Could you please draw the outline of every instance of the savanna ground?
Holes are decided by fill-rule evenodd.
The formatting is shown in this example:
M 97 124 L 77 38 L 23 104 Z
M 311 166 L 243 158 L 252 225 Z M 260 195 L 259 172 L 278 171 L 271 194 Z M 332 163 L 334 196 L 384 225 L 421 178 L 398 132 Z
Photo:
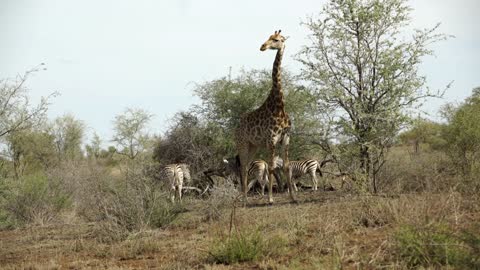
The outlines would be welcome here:
M 105 233 L 116 234 L 116 229 L 106 230 L 102 222 L 86 222 L 71 211 L 65 211 L 59 222 L 42 225 L 31 225 L 11 230 L 0 231 L 0 264 L 2 269 L 380 269 L 405 269 L 421 267 L 436 269 L 475 269 L 480 267 L 480 198 L 478 194 L 464 193 L 454 190 L 411 192 L 402 194 L 371 196 L 340 189 L 339 179 L 330 179 L 337 191 L 317 191 L 303 190 L 297 193 L 298 203 L 292 204 L 287 194 L 275 194 L 274 205 L 268 205 L 265 198 L 251 194 L 247 208 L 240 203 L 234 207 L 236 191 L 226 187 L 204 199 L 187 196 L 179 207 L 181 211 L 167 224 L 158 229 L 148 228 L 137 230 L 120 239 L 105 238 Z M 415 181 L 424 181 L 417 174 Z

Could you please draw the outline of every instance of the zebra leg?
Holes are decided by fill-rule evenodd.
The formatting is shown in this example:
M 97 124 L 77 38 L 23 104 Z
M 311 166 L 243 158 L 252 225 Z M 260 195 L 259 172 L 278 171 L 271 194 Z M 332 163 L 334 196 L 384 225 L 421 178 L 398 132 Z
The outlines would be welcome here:
M 181 184 L 180 183 L 177 187 L 177 192 L 180 203 L 182 200 L 182 191 L 183 185 Z
M 255 180 L 250 181 L 250 182 L 247 186 L 247 194 L 249 191 L 254 185 L 257 180 L 253 179 Z
M 313 186 L 313 191 L 317 191 L 318 189 L 318 182 L 317 180 L 315 171 L 313 171 L 313 173 L 311 175 Z
M 298 192 L 298 187 L 297 189 L 296 181 L 293 181 L 292 184 L 295 192 Z
M 261 192 L 263 198 L 264 194 L 265 185 L 270 183 L 270 180 L 268 174 L 268 167 L 264 173 L 261 183 Z
M 275 158 L 276 155 L 275 150 L 275 146 L 273 143 L 269 145 L 270 154 L 270 158 L 268 164 L 269 179 L 273 179 L 274 178 Z M 269 203 L 273 203 L 273 181 L 269 181 L 268 184 L 268 191 Z
M 288 149 L 289 147 L 289 135 L 285 133 L 283 140 L 282 139 L 283 145 L 282 144 L 283 152 L 284 168 L 284 172 L 287 176 L 287 183 L 291 200 L 293 201 L 291 202 L 296 202 L 296 200 L 294 196 L 294 192 L 292 184 L 292 178 L 290 172 L 290 165 Z M 273 178 L 273 176 L 270 177 Z
M 298 189 L 296 184 L 297 180 L 296 182 L 293 178 L 293 168 L 289 166 L 287 177 L 291 177 L 289 178 L 292 179 L 292 185 L 295 192 L 298 192 Z M 290 192 L 290 190 L 287 191 Z
M 261 186 L 261 194 L 263 198 L 264 194 L 265 186 L 267 184 L 268 180 L 266 182 L 265 179 L 261 178 L 259 182 Z
M 172 202 L 173 204 L 175 200 L 175 196 L 176 190 L 175 186 L 172 186 L 170 190 L 171 203 Z

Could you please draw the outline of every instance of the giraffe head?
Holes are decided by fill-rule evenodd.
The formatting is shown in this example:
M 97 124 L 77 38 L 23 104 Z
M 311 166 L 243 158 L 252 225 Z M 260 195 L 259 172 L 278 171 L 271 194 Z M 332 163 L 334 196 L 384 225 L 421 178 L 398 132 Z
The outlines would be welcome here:
M 264 43 L 262 45 L 260 49 L 262 51 L 264 51 L 268 49 L 277 50 L 279 50 L 283 48 L 285 40 L 289 37 L 285 37 L 281 35 L 280 36 L 281 30 L 277 30 L 279 31 L 275 31 L 275 33 L 269 37 L 269 39 Z

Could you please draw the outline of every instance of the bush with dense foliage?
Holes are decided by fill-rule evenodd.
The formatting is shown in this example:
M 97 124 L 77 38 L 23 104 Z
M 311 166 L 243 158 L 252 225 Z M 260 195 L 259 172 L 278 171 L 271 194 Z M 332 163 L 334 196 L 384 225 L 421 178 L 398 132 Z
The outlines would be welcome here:
M 67 209 L 71 204 L 71 196 L 65 188 L 65 183 L 48 177 L 41 173 L 21 177 L 18 179 L 7 179 L 3 184 L 3 193 L 0 199 L 0 211 L 4 216 L 4 225 L 22 225 L 30 223 L 45 224 L 57 219 L 63 210 Z
M 475 88 L 472 95 L 463 103 L 458 106 L 451 105 L 447 105 L 444 110 L 448 123 L 443 130 L 443 136 L 446 142 L 445 149 L 447 153 L 451 158 L 460 172 L 465 176 L 471 176 L 472 174 L 480 172 L 480 123 L 479 119 L 480 111 L 480 88 Z

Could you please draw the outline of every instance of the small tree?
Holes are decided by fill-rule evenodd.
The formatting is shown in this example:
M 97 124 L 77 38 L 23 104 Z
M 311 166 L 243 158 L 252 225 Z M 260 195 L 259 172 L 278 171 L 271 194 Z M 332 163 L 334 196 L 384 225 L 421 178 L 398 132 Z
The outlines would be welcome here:
M 448 105 L 444 110 L 444 114 L 448 121 L 448 123 L 443 130 L 443 136 L 447 143 L 446 143 L 444 148 L 456 166 L 464 176 L 471 176 L 473 172 L 480 172 L 480 117 L 480 87 L 473 89 L 473 94 L 464 103 L 459 105 L 460 106 Z
M 138 154 L 142 153 L 146 148 L 149 141 L 149 137 L 146 129 L 149 122 L 152 119 L 153 115 L 142 109 L 127 108 L 124 113 L 116 116 L 114 122 L 114 131 L 115 133 L 112 141 L 116 143 L 120 149 L 117 153 L 125 156 L 132 160 L 136 158 Z
M 44 171 L 56 163 L 56 154 L 54 140 L 53 136 L 44 130 L 38 130 L 30 128 L 25 130 L 18 130 L 7 135 L 6 137 L 7 147 L 4 152 L 4 155 L 8 157 L 12 164 L 14 176 L 17 179 L 27 173 L 33 173 L 39 170 L 43 170 Z
M 82 149 L 81 148 L 84 136 L 85 130 L 85 125 L 82 120 L 75 119 L 74 115 L 68 114 L 56 118 L 53 123 L 51 128 L 51 132 L 55 140 L 55 144 L 59 159 L 67 159 L 71 160 L 83 157 Z
M 18 75 L 14 78 L 0 79 L 0 146 L 4 150 L 10 150 L 7 153 L 0 156 L 0 176 L 4 176 L 8 175 L 8 170 L 6 169 L 9 165 L 12 158 L 11 144 L 14 139 L 14 133 L 26 130 L 42 123 L 44 123 L 45 117 L 51 99 L 59 93 L 55 92 L 46 97 L 42 97 L 38 103 L 32 105 L 28 94 L 29 90 L 26 85 L 27 79 L 35 73 L 45 69 L 43 64 L 27 71 L 22 75 Z M 7 148 L 1 145 L 7 143 Z
M 47 97 L 42 97 L 40 101 L 37 105 L 31 105 L 28 93 L 28 89 L 26 86 L 27 79 L 35 73 L 41 70 L 46 70 L 43 63 L 39 66 L 29 70 L 13 79 L 0 79 L 0 139 L 4 136 L 15 131 L 26 129 L 43 121 L 49 105 L 50 103 L 50 99 L 58 94 L 56 91 Z
M 163 137 L 158 139 L 154 149 L 153 158 L 157 161 L 165 164 L 169 163 L 184 162 L 190 164 L 192 170 L 198 172 L 205 169 L 219 164 L 223 156 L 231 150 L 232 141 L 226 135 L 226 131 L 216 123 L 207 122 L 200 119 L 192 112 L 180 112 L 173 117 L 171 126 Z
M 425 30 L 414 30 L 411 41 L 406 41 L 400 34 L 400 30 L 410 22 L 409 14 L 411 9 L 407 4 L 407 0 L 333 0 L 326 4 L 318 19 L 309 18 L 305 24 L 310 31 L 311 45 L 304 47 L 299 54 L 298 59 L 303 65 L 302 76 L 307 80 L 311 81 L 316 93 L 318 102 L 321 106 L 334 108 L 335 132 L 331 137 L 338 137 L 338 133 L 346 137 L 348 143 L 355 147 L 361 175 L 370 180 L 373 192 L 377 191 L 375 176 L 385 162 L 385 149 L 391 144 L 394 137 L 409 118 L 409 110 L 415 108 L 423 98 L 434 96 L 425 86 L 426 78 L 418 74 L 418 68 L 422 58 L 433 53 L 427 46 L 437 41 L 445 39 L 445 35 L 436 33 L 438 26 Z
M 86 150 L 88 158 L 95 159 L 99 158 L 101 151 L 101 144 L 102 142 L 99 135 L 95 132 L 91 141 L 90 144 L 86 145 Z
M 418 118 L 413 123 L 411 129 L 401 133 L 398 138 L 405 144 L 409 144 L 413 145 L 413 153 L 417 155 L 420 151 L 420 144 L 425 143 L 429 144 L 434 147 L 441 143 L 440 140 L 442 125 L 438 123 L 426 119 Z

